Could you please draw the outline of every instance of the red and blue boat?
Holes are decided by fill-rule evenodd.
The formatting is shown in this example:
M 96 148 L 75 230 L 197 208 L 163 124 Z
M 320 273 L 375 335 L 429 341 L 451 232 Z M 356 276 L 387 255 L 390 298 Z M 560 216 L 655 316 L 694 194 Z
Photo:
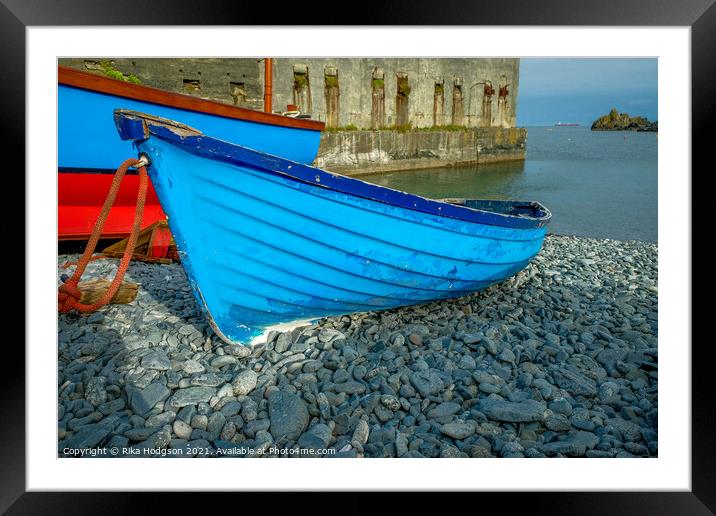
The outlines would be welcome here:
M 91 233 L 118 165 L 134 154 L 131 143 L 118 138 L 113 121 L 114 109 L 146 111 L 190 125 L 218 138 L 270 154 L 278 155 L 297 163 L 310 164 L 317 154 L 323 122 L 301 118 L 294 118 L 234 106 L 130 83 L 64 67 L 58 68 L 58 239 L 87 239 Z M 124 179 L 113 207 L 105 224 L 102 236 L 106 238 L 122 238 L 128 235 L 133 220 L 140 176 L 130 171 Z M 166 218 L 154 188 L 149 186 L 141 228 Z
M 384 309 L 467 295 L 510 277 L 524 268 L 541 249 L 551 215 L 547 208 L 535 201 L 466 200 L 451 202 L 433 200 L 332 173 L 265 152 L 212 137 L 186 125 L 147 114 L 120 110 L 115 113 L 116 127 L 123 140 L 148 162 L 147 170 L 165 213 L 193 292 L 217 335 L 227 342 L 250 343 L 272 328 L 288 326 L 327 316 Z

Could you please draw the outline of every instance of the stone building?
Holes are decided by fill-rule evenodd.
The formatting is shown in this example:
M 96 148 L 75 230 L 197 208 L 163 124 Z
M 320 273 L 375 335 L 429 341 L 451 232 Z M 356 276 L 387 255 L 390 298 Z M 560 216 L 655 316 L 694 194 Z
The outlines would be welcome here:
M 273 65 L 273 109 L 278 112 L 285 110 L 289 104 L 297 105 L 302 113 L 326 122 L 328 127 L 348 127 L 364 129 L 447 126 L 514 128 L 519 84 L 519 59 L 511 58 L 294 58 L 274 58 Z M 62 65 L 102 73 L 102 64 L 106 63 L 126 75 L 135 75 L 143 84 L 254 109 L 263 109 L 264 62 L 256 58 L 70 58 L 59 60 Z
M 372 129 L 398 126 L 427 127 L 449 125 L 471 127 L 515 127 L 516 101 L 519 84 L 519 59 L 419 58 L 281 58 L 274 60 L 274 106 L 297 104 L 300 110 L 327 122 L 327 126 L 354 126 L 360 129 Z

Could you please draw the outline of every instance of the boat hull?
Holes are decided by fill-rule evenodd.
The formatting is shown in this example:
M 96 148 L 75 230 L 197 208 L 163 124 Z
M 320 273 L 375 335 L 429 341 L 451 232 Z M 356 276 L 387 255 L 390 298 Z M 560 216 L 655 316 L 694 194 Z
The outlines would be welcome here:
M 124 160 L 135 155 L 131 142 L 120 140 L 113 122 L 113 110 L 120 108 L 147 111 L 189 124 L 217 137 L 268 153 L 280 155 L 301 163 L 311 163 L 317 154 L 321 131 L 234 118 L 157 103 L 171 101 L 171 97 L 179 97 L 186 105 L 188 97 L 162 92 L 168 99 L 151 97 L 154 89 L 129 85 L 99 77 L 90 76 L 100 83 L 94 90 L 59 83 L 58 90 L 58 234 L 60 239 L 79 239 L 88 238 L 107 194 L 112 174 Z M 138 182 L 126 176 L 121 195 L 129 200 L 125 207 L 118 198 L 118 207 L 110 212 L 102 236 L 108 238 L 126 236 L 129 232 L 133 218 L 133 208 L 138 191 Z M 164 219 L 165 215 L 150 185 L 142 227 Z M 117 94 L 99 91 L 102 87 L 119 88 Z M 214 105 L 197 99 L 189 99 L 194 102 Z M 82 78 L 90 74 L 74 73 Z M 236 109 L 225 105 L 223 109 Z M 154 101 L 140 99 L 144 96 Z M 127 98 L 124 94 L 139 98 Z
M 234 146 L 245 158 L 210 159 L 194 152 L 216 154 L 205 139 L 171 141 L 151 135 L 135 142 L 138 151 L 152 161 L 148 170 L 165 211 L 193 291 L 218 334 L 227 341 L 246 343 L 275 325 L 361 311 L 372 311 L 466 295 L 499 282 L 523 269 L 541 248 L 547 226 L 509 227 L 471 222 L 422 211 L 400 206 L 325 186 L 332 179 L 347 180 L 352 188 L 374 189 L 377 195 L 396 193 L 409 200 L 417 197 L 378 187 Z M 314 185 L 282 172 L 296 170 L 314 177 Z M 423 200 L 442 211 L 441 203 Z
M 58 231 L 60 240 L 84 240 L 89 237 L 100 214 L 102 205 L 112 182 L 113 174 L 105 173 L 91 173 L 69 169 L 60 171 L 58 175 Z M 103 238 L 126 238 L 134 220 L 136 202 L 139 185 L 139 175 L 129 174 L 124 177 L 112 209 L 104 225 L 102 233 Z M 145 228 L 155 222 L 167 218 L 151 183 L 149 183 L 141 227 Z

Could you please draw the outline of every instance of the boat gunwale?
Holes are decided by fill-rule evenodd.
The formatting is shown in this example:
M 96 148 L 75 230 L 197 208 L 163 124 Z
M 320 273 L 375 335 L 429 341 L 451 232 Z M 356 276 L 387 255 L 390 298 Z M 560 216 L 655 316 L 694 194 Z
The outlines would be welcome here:
M 541 217 L 519 216 L 471 208 L 467 206 L 440 201 L 366 182 L 354 177 L 345 176 L 316 168 L 205 135 L 198 130 L 191 134 L 177 129 L 177 122 L 130 110 L 116 109 L 114 116 L 116 125 L 121 138 L 142 141 L 154 136 L 197 156 L 238 166 L 248 166 L 265 173 L 289 178 L 295 181 L 421 213 L 473 223 L 519 230 L 533 230 L 545 227 L 551 219 L 551 212 L 543 205 L 536 201 L 511 200 L 506 201 L 515 204 L 530 204 L 545 214 Z
M 268 125 L 315 131 L 322 131 L 325 127 L 325 123 L 320 121 L 300 118 L 293 118 L 271 113 L 244 108 L 220 102 L 199 98 L 184 94 L 172 92 L 144 85 L 130 83 L 107 77 L 62 66 L 58 66 L 58 85 L 81 89 L 97 93 L 131 99 L 143 102 L 221 117 Z

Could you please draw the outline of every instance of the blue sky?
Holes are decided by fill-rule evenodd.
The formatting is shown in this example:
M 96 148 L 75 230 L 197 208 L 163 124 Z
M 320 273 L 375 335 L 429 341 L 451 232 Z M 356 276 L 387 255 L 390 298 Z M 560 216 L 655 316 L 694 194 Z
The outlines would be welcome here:
M 633 116 L 644 116 L 651 120 L 658 120 L 658 108 L 657 59 L 635 58 L 522 58 L 520 62 L 520 78 L 517 117 L 517 126 L 552 125 L 558 122 L 588 124 L 614 107 Z

